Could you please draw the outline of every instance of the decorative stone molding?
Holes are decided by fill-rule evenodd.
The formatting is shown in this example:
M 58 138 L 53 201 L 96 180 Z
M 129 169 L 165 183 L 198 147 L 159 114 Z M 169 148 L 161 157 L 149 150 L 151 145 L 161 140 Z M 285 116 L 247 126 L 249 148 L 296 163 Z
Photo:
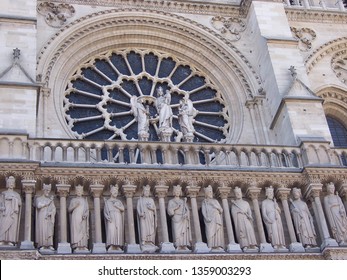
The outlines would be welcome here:
M 246 16 L 246 13 L 240 13 L 240 7 L 236 5 L 227 5 L 224 3 L 218 3 L 210 1 L 209 3 L 204 4 L 203 1 L 198 2 L 192 1 L 165 1 L 137 0 L 54 0 L 57 2 L 69 4 L 86 5 L 108 7 L 113 7 L 117 6 L 121 8 L 128 8 L 133 7 L 158 10 L 164 10 L 172 12 L 187 13 L 215 15 L 240 16 L 241 15 Z M 251 1 L 246 0 L 247 4 L 242 6 L 245 6 L 244 11 L 248 11 Z
M 347 18 L 347 14 L 346 13 L 342 13 L 339 11 L 334 12 L 330 11 L 302 9 L 298 9 L 294 7 L 293 8 L 287 7 L 285 7 L 286 14 L 289 21 L 294 22 L 308 22 L 331 23 L 346 23 Z
M 44 54 L 48 48 L 55 40 L 60 35 L 76 25 L 89 19 L 95 18 L 102 15 L 116 15 L 117 13 L 130 12 L 143 12 L 155 14 L 159 16 L 161 15 L 168 16 L 173 19 L 183 21 L 209 33 L 217 38 L 227 45 L 235 54 L 239 56 L 253 74 L 259 85 L 262 84 L 260 77 L 256 73 L 251 64 L 243 54 L 228 40 L 208 27 L 190 19 L 177 15 L 165 12 L 137 9 L 111 9 L 113 10 L 102 11 L 88 15 L 66 25 L 59 30 L 47 43 L 41 50 L 38 56 L 38 65 L 40 64 Z M 51 57 L 49 65 L 44 74 L 41 80 L 45 83 L 48 83 L 51 70 L 59 56 L 65 51 L 68 46 L 78 41 L 81 36 L 85 36 L 89 32 L 94 31 L 103 27 L 108 26 L 124 24 L 145 24 L 161 25 L 166 27 L 176 29 L 180 27 L 177 24 L 173 25 L 167 21 L 162 21 L 156 17 L 155 23 L 152 18 L 129 18 L 125 20 L 121 18 L 110 17 L 109 19 L 101 23 L 97 22 L 94 24 L 83 27 L 76 33 L 68 37 L 59 44 L 58 51 Z M 208 46 L 218 52 L 220 51 L 219 47 L 213 42 L 202 37 L 198 30 L 196 31 L 192 29 L 180 30 L 186 32 L 188 37 L 193 37 L 198 40 L 203 40 L 202 44 Z M 240 77 L 240 79 L 245 81 L 245 74 L 235 62 L 233 58 L 228 56 L 225 52 L 222 55 L 233 67 Z M 248 81 L 245 85 L 246 92 L 252 92 Z
M 220 16 L 216 16 L 211 19 L 211 25 L 222 34 L 222 36 L 231 41 L 236 41 L 240 39 L 241 38 L 241 34 L 240 33 L 244 31 L 246 29 L 246 25 L 244 21 L 238 18 L 226 17 Z
M 332 57 L 331 62 L 331 66 L 333 70 L 337 77 L 342 83 L 347 84 L 347 50 L 345 49 L 335 53 Z
M 48 25 L 53 27 L 58 28 L 65 24 L 68 18 L 74 16 L 75 12 L 75 10 L 73 6 L 68 4 L 57 4 L 49 2 L 44 2 L 39 4 L 38 3 L 37 9 L 38 13 L 39 13 L 45 17 L 45 20 Z
M 347 37 L 342 37 L 337 39 L 329 41 L 312 51 L 312 53 L 305 59 L 306 70 L 309 75 L 310 72 L 316 64 L 326 56 L 339 51 L 347 49 Z
M 299 40 L 299 49 L 302 51 L 309 51 L 312 47 L 312 41 L 315 40 L 316 36 L 316 35 L 315 31 L 309 28 L 302 28 L 290 27 L 291 31 L 294 37 L 295 38 Z

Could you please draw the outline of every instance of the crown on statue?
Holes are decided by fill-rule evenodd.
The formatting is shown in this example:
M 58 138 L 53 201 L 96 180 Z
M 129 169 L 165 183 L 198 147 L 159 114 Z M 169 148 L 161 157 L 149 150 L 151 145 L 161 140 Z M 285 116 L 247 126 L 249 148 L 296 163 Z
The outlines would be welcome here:
M 77 185 L 76 187 L 76 191 L 80 191 L 83 192 L 83 186 L 81 185 Z
M 213 190 L 211 185 L 209 185 L 203 190 L 206 192 L 212 191 L 210 192 L 214 191 Z
M 119 188 L 118 184 L 115 185 L 110 185 L 110 189 L 113 190 L 117 190 L 118 192 Z
M 51 186 L 52 188 L 51 184 L 43 184 L 43 190 L 46 190 L 51 191 Z

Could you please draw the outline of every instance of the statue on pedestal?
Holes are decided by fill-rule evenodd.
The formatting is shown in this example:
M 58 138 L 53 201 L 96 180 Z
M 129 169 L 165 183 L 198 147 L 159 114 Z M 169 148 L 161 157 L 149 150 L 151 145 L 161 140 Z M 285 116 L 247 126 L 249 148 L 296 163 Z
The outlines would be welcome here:
M 137 212 L 139 229 L 140 241 L 141 249 L 144 251 L 148 251 L 152 252 L 156 250 L 158 246 L 155 246 L 155 242 L 157 226 L 157 215 L 156 206 L 154 202 L 153 198 L 149 197 L 150 195 L 150 187 L 151 186 L 147 185 L 143 187 L 143 195 L 139 199 L 137 203 Z
M 346 210 L 343 205 L 341 198 L 335 193 L 335 186 L 331 181 L 327 186 L 327 194 L 324 198 L 324 204 L 325 212 L 333 237 L 337 241 L 339 245 L 347 245 L 347 223 Z
M 21 206 L 22 204 L 20 196 L 17 192 L 14 191 L 15 185 L 15 178 L 11 175 L 6 181 L 7 190 L 2 192 L 0 198 L 0 245 L 9 246 L 14 246 L 18 241 L 18 235 L 19 231 Z
M 293 188 L 292 192 L 293 196 L 293 200 L 290 200 L 291 204 L 290 209 L 293 219 L 294 226 L 299 240 L 305 248 L 315 247 L 317 246 L 316 239 L 316 234 L 315 229 L 313 223 L 313 219 L 306 203 L 301 198 L 301 190 L 297 188 Z
M 233 220 L 235 225 L 235 229 L 237 240 L 241 247 L 244 251 L 250 249 L 257 249 L 257 243 L 254 230 L 252 212 L 250 206 L 248 202 L 242 199 L 242 193 L 240 187 L 235 187 L 234 192 L 236 199 L 231 201 L 232 205 L 231 204 L 231 209 Z
M 207 243 L 208 247 L 214 250 L 224 250 L 224 245 L 223 218 L 222 214 L 223 210 L 218 201 L 213 198 L 213 193 L 212 186 L 210 185 L 205 188 L 205 198 L 202 202 L 202 214 L 204 218 L 205 227 L 206 231 Z
M 274 196 L 274 190 L 272 186 L 266 188 L 266 199 L 262 203 L 261 210 L 262 208 L 262 214 L 263 220 L 266 226 L 268 237 L 275 250 L 278 249 L 285 249 L 285 239 L 284 234 L 283 227 L 280 215 L 281 211 Z
M 121 251 L 124 244 L 124 211 L 125 209 L 123 203 L 117 198 L 118 194 L 118 185 L 112 186 L 110 187 L 111 197 L 107 200 L 105 200 L 104 215 L 106 222 L 106 245 L 109 251 Z
M 188 247 L 190 247 L 192 242 L 190 220 L 190 212 L 188 207 L 186 198 L 182 199 L 180 197 L 182 190 L 181 185 L 177 185 L 173 187 L 173 193 L 175 197 L 168 202 L 167 213 L 171 217 L 173 234 L 173 242 L 177 250 L 189 250 Z
M 159 115 L 159 124 L 158 135 L 161 141 L 165 141 L 169 142 L 172 134 L 173 132 L 172 122 L 173 114 L 172 109 L 170 105 L 171 101 L 171 94 L 169 90 L 166 90 L 165 96 L 162 87 L 157 88 L 157 96 L 155 104 L 157 111 Z
M 87 198 L 83 198 L 83 186 L 79 185 L 76 188 L 76 197 L 71 200 L 68 209 L 69 214 L 70 212 L 70 218 L 71 240 L 71 245 L 75 253 L 88 251 L 89 227 L 89 207 L 88 203 Z
M 182 133 L 185 141 L 188 142 L 193 142 L 194 132 L 195 130 L 193 125 L 194 119 L 197 113 L 197 111 L 193 106 L 193 105 L 192 101 L 188 98 L 187 94 L 181 101 L 180 99 L 180 104 L 178 116 L 178 120 L 180 127 Z
M 39 249 L 54 251 L 53 245 L 54 227 L 55 222 L 56 208 L 54 202 L 54 195 L 50 196 L 51 188 L 51 184 L 43 184 L 43 194 L 36 198 L 35 204 L 36 210 L 36 233 L 35 237 L 37 245 Z
M 130 100 L 132 113 L 133 113 L 138 124 L 138 140 L 141 141 L 147 141 L 149 137 L 149 121 L 150 115 L 148 106 L 145 108 L 138 96 L 132 96 Z

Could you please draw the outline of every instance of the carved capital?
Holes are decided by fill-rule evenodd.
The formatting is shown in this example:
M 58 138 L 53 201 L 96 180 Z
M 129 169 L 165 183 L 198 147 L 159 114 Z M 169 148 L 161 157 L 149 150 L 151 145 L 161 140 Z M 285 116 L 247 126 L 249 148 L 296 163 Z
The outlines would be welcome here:
M 169 186 L 162 185 L 158 185 L 156 186 L 155 187 L 155 192 L 158 198 L 164 198 L 166 197 L 168 192 Z
M 229 194 L 231 190 L 231 188 L 229 187 L 218 187 L 217 192 L 217 193 L 221 199 L 227 199 Z
M 257 200 L 261 191 L 261 189 L 257 187 L 253 186 L 251 187 L 249 187 L 246 192 L 246 196 L 250 198 L 252 200 Z
M 282 187 L 277 189 L 276 194 L 277 198 L 278 198 L 282 201 L 284 200 L 288 200 L 288 196 L 289 196 L 291 190 L 288 188 Z
M 186 189 L 187 195 L 191 198 L 196 198 L 200 190 L 200 187 L 196 186 L 187 186 Z
M 136 191 L 136 185 L 126 184 L 127 185 L 123 185 L 122 187 L 124 194 L 126 197 L 127 198 L 133 198 L 134 195 Z
M 25 194 L 33 194 L 35 192 L 35 188 L 36 180 L 22 180 L 22 188 Z
M 72 185 L 64 184 L 58 184 L 56 185 L 57 191 L 57 193 L 59 197 L 64 197 L 66 198 L 68 196 L 71 186 Z
M 94 185 L 90 185 L 90 190 L 92 194 L 93 198 L 100 198 L 102 194 L 104 187 L 105 186 L 100 184 L 96 184 Z
M 311 185 L 310 183 L 304 195 L 304 198 L 308 199 L 313 198 L 319 197 L 322 191 L 322 186 L 324 186 L 320 183 L 312 183 Z

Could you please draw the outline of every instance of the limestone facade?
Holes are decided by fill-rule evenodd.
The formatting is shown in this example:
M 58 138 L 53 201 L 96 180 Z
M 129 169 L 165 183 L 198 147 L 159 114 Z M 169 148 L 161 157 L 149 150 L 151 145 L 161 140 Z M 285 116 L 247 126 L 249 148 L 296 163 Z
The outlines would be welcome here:
M 1 1 L 0 38 L 0 192 L 6 191 L 6 178 L 15 177 L 15 191 L 22 196 L 18 241 L 13 247 L 0 246 L 1 259 L 53 259 L 134 258 L 293 259 L 347 259 L 347 246 L 334 240 L 334 230 L 328 223 L 323 203 L 327 186 L 331 181 L 344 205 L 345 217 L 347 206 L 347 146 L 343 144 L 346 133 L 337 141 L 327 120 L 333 119 L 347 128 L 347 14 L 345 1 L 270 1 L 178 0 L 174 1 L 74 0 L 34 1 Z M 56 210 L 52 251 L 40 251 L 35 241 L 35 199 L 43 195 L 43 184 L 51 184 Z M 177 252 L 174 245 L 170 218 L 166 211 L 176 185 L 182 186 L 182 197 L 189 207 L 192 241 L 188 253 Z M 157 210 L 156 249 L 150 252 L 141 250 L 136 213 L 136 205 L 146 184 L 150 187 Z M 87 250 L 75 254 L 71 248 L 69 202 L 76 197 L 75 189 L 80 184 L 84 189 L 83 196 L 89 207 L 89 236 Z M 250 204 L 258 251 L 242 250 L 236 237 L 234 222 L 230 214 L 235 187 L 240 187 L 245 200 Z M 105 201 L 111 196 L 110 187 L 117 184 L 119 188 L 118 198 L 124 206 L 124 243 L 119 253 L 107 251 L 104 213 Z M 201 211 L 205 187 L 213 187 L 213 197 L 218 200 L 223 210 L 224 249 L 216 252 L 207 247 L 206 231 Z M 299 241 L 290 211 L 293 188 L 299 188 L 312 216 L 317 245 L 306 249 Z M 286 248 L 275 249 L 263 224 L 261 209 L 265 197 L 265 189 L 273 185 L 276 203 L 280 209 Z M 171 120 L 170 135 L 160 128 L 157 90 L 159 86 L 170 93 Z M 180 126 L 181 102 L 190 101 L 195 111 L 187 117 L 191 126 L 189 136 L 183 134 Z M 138 119 L 130 100 L 138 102 L 148 118 L 146 134 L 138 135 Z

